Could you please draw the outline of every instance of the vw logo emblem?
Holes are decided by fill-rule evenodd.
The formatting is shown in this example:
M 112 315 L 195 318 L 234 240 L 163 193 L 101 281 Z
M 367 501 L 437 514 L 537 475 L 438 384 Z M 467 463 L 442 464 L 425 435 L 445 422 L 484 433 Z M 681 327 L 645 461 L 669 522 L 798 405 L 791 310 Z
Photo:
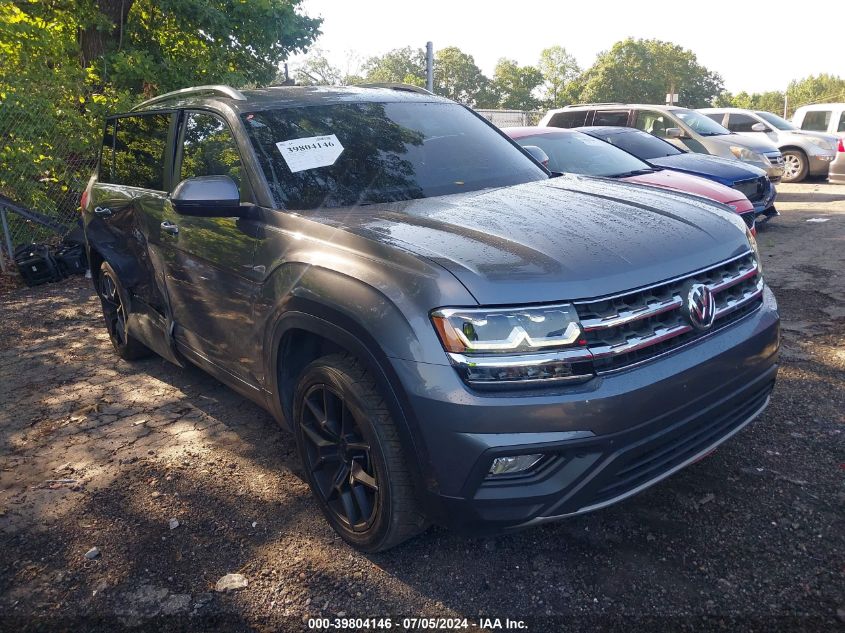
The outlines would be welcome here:
M 687 317 L 695 329 L 700 330 L 704 330 L 709 329 L 712 325 L 715 317 L 716 309 L 715 300 L 709 288 L 703 284 L 694 284 L 689 287 L 687 292 L 684 306 Z

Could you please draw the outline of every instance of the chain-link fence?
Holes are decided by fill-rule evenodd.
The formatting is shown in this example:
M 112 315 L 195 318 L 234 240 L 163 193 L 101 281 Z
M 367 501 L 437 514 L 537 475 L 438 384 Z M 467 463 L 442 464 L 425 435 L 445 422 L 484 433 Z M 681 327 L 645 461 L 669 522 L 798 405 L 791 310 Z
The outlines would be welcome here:
M 530 126 L 536 125 L 545 113 L 541 111 L 509 110 L 485 109 L 477 109 L 476 112 L 498 127 L 507 127 Z
M 8 251 L 19 245 L 48 240 L 52 237 L 65 234 L 76 226 L 79 218 L 78 210 L 81 194 L 96 163 L 96 144 L 84 135 L 89 130 L 78 130 L 66 123 L 75 119 L 72 113 L 65 117 L 53 107 L 51 112 L 42 112 L 25 106 L 10 95 L 0 102 L 0 227 L 3 233 L 0 242 L 0 253 L 4 252 L 8 261 L 14 257 Z

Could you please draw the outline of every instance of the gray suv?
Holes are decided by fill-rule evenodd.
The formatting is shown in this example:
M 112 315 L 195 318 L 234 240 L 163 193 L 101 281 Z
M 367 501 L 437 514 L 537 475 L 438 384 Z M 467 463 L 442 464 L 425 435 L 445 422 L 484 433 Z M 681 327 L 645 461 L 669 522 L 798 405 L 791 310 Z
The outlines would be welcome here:
M 838 139 L 831 135 L 819 132 L 802 130 L 784 119 L 770 112 L 749 110 L 737 108 L 708 108 L 697 110 L 732 132 L 754 138 L 766 139 L 776 144 L 784 156 L 784 167 L 783 182 L 800 182 L 808 176 L 816 176 L 827 177 L 832 162 L 836 157 Z
M 764 282 L 754 238 L 730 209 L 703 199 L 605 179 L 552 175 L 485 120 L 461 105 L 414 89 L 289 87 L 241 91 L 211 85 L 164 95 L 107 120 L 99 166 L 84 195 L 83 211 L 89 259 L 109 335 L 120 358 L 132 360 L 154 352 L 179 365 L 192 362 L 265 408 L 295 437 L 306 478 L 326 519 L 347 542 L 365 551 L 384 551 L 435 523 L 472 532 L 512 529 L 590 511 L 629 497 L 705 455 L 756 417 L 768 403 L 778 369 L 779 321 L 775 299 Z

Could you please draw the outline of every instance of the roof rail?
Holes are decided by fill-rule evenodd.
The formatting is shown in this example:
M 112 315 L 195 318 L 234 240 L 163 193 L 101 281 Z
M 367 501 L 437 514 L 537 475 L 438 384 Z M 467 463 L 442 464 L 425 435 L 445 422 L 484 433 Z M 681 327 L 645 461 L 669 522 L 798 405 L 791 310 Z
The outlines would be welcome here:
M 409 84 L 385 82 L 387 83 L 368 83 L 356 84 L 355 87 L 372 88 L 380 88 L 411 92 L 429 95 L 433 95 L 435 94 L 424 88 Z
M 223 85 L 202 85 L 169 92 L 147 100 L 133 107 L 130 111 L 135 111 L 154 104 L 179 98 L 181 97 L 205 94 L 227 97 L 232 99 L 242 101 L 247 99 L 239 90 Z
M 584 103 L 570 104 L 563 107 L 566 108 L 575 107 L 590 106 L 606 106 L 610 105 L 615 106 L 627 105 L 621 102 L 594 102 L 592 103 Z

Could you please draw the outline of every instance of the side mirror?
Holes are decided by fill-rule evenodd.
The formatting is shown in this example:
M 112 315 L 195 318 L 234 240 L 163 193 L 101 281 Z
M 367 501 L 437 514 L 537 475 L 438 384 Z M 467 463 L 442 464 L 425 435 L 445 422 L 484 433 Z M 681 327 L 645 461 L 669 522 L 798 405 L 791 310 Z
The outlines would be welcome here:
M 549 157 L 544 150 L 537 146 L 531 145 L 526 145 L 522 147 L 533 159 L 548 169 Z
M 184 215 L 204 217 L 235 217 L 240 215 L 240 192 L 234 181 L 228 176 L 201 176 L 183 180 L 175 188 L 170 198 L 173 205 L 177 212 Z
M 671 138 L 680 139 L 685 137 L 685 133 L 684 133 L 683 129 L 675 127 L 665 128 L 665 138 Z
M 751 130 L 755 132 L 767 132 L 768 130 L 767 126 L 764 123 L 760 122 L 756 122 L 758 123 L 755 123 L 751 126 Z

